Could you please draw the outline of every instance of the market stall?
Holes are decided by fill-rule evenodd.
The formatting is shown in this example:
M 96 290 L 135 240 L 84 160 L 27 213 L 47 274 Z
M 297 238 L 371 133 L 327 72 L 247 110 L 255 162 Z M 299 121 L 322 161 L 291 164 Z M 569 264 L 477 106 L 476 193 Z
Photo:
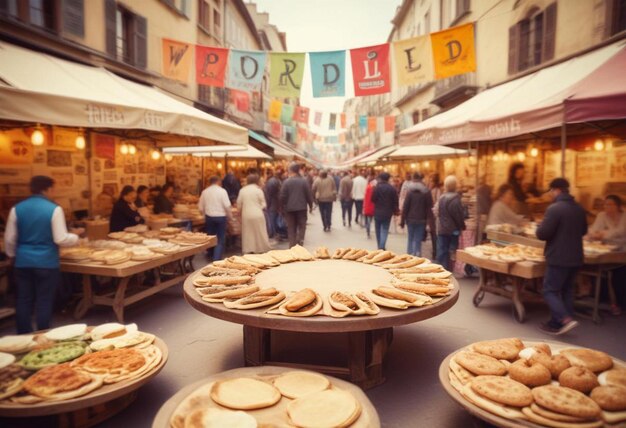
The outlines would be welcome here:
M 458 300 L 458 285 L 451 274 L 438 265 L 432 264 L 423 259 L 405 255 L 396 255 L 388 251 L 370 251 L 349 248 L 339 249 L 332 255 L 324 248 L 318 249 L 315 256 L 302 247 L 294 247 L 290 250 L 272 251 L 263 255 L 248 255 L 230 258 L 223 262 L 216 262 L 190 276 L 184 284 L 185 299 L 197 310 L 210 316 L 244 325 L 244 353 L 246 364 L 255 366 L 279 364 L 272 352 L 272 341 L 283 332 L 298 332 L 300 337 L 341 333 L 347 348 L 348 362 L 331 366 L 289 360 L 288 366 L 311 369 L 346 378 L 364 388 L 370 388 L 384 382 L 383 363 L 392 338 L 393 327 L 429 319 L 451 308 Z

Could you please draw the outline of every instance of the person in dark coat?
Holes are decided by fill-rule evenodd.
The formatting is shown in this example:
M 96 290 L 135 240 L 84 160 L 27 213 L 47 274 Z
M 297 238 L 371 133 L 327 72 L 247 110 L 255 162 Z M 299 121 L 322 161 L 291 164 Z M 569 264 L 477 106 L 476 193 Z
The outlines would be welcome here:
M 174 204 L 171 199 L 174 191 L 173 185 L 167 182 L 161 189 L 159 195 L 155 198 L 154 203 L 154 209 L 153 207 L 154 214 L 162 214 L 160 213 L 169 214 L 173 213 Z
M 287 224 L 287 230 L 290 248 L 297 244 L 303 245 L 305 235 L 307 218 L 307 205 L 312 212 L 313 200 L 311 189 L 307 181 L 300 174 L 300 164 L 294 163 L 289 166 L 289 177 L 283 182 L 280 193 L 280 208 Z
M 372 201 L 375 206 L 374 214 L 375 228 L 375 233 L 377 241 L 377 249 L 385 249 L 391 218 L 399 212 L 399 203 L 397 190 L 389 183 L 390 175 L 384 172 L 379 175 L 377 183 L 372 195 Z
M 543 296 L 550 309 L 551 318 L 548 322 L 541 324 L 540 329 L 546 333 L 560 335 L 576 327 L 578 323 L 573 319 L 574 305 L 575 279 L 577 272 L 584 262 L 583 237 L 587 232 L 586 214 L 584 210 L 569 193 L 569 182 L 563 178 L 556 178 L 550 184 L 550 195 L 554 198 L 554 202 L 547 209 L 543 220 L 537 229 L 536 234 L 537 238 L 546 242 L 544 253 L 547 266 L 543 286 Z
M 241 188 L 241 184 L 239 180 L 235 176 L 232 171 L 227 173 L 222 181 L 222 186 L 227 192 L 230 201 L 233 203 L 237 200 L 239 192 Z
M 149 199 L 149 196 L 150 192 L 148 187 L 144 185 L 140 185 L 137 189 L 137 197 L 135 201 L 136 208 L 140 208 L 147 207 Z
M 511 186 L 516 200 L 515 209 L 516 213 L 521 214 L 528 214 L 528 207 L 526 201 L 528 196 L 527 195 L 523 188 L 523 181 L 525 173 L 525 168 L 522 162 L 517 162 L 512 164 L 509 170 L 509 174 L 507 183 Z
M 422 182 L 422 177 L 420 173 L 414 173 L 412 179 L 414 186 L 407 194 L 402 209 L 400 226 L 403 228 L 406 223 L 408 231 L 407 253 L 416 256 L 421 256 L 421 243 L 425 236 L 426 224 L 433 215 L 432 209 L 433 205 L 432 200 L 432 196 L 429 190 Z
M 280 193 L 282 182 L 283 171 L 279 169 L 274 172 L 267 181 L 264 187 L 264 190 L 268 215 L 269 233 L 269 238 L 274 238 L 280 234 L 279 231 L 278 219 L 280 208 Z
M 447 176 L 444 181 L 444 187 L 445 193 L 441 195 L 437 204 L 437 262 L 443 266 L 447 270 L 451 271 L 452 267 L 450 263 L 450 254 L 457 250 L 460 235 L 466 227 L 464 220 L 465 216 L 460 194 L 457 191 L 457 180 L 455 176 Z
M 109 232 L 117 232 L 122 231 L 126 228 L 140 224 L 144 222 L 135 205 L 135 201 L 137 197 L 137 193 L 133 187 L 129 185 L 125 185 L 122 190 L 119 198 L 113 208 L 110 219 L 110 227 Z

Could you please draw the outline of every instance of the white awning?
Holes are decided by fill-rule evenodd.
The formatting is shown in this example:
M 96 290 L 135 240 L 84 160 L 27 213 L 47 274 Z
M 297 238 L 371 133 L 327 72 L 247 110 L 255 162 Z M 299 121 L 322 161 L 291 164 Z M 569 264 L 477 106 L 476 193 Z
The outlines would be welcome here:
M 248 142 L 248 132 L 245 128 L 215 117 L 171 97 L 154 87 L 145 86 L 120 77 L 104 69 L 75 63 L 6 43 L 0 41 L 0 78 L 7 84 L 0 84 L 0 119 L 6 120 L 74 127 L 154 131 L 160 142 L 187 144 L 181 136 L 205 139 L 204 144 L 214 142 L 246 146 Z
M 371 163 L 373 163 L 395 151 L 399 147 L 395 145 L 391 145 L 393 146 L 384 147 L 380 149 L 366 157 L 358 161 L 358 165 L 365 165 Z
M 194 156 L 199 157 L 207 157 L 222 158 L 226 157 L 236 159 L 271 159 L 270 156 L 251 146 L 249 146 L 244 150 L 242 150 L 238 147 L 224 150 L 223 146 L 217 146 L 221 148 L 213 151 L 211 146 L 205 147 L 198 151 L 194 150 L 193 152 L 185 151 L 187 152 L 178 152 L 178 154 L 186 153 L 190 153 Z M 170 154 L 176 154 L 171 151 L 175 148 L 167 148 Z M 191 148 L 187 147 L 181 149 L 198 149 L 195 147 Z
M 468 154 L 468 150 L 455 149 L 450 147 L 437 145 L 415 145 L 413 146 L 407 146 L 399 148 L 388 156 L 391 160 L 415 160 L 422 159 L 426 160 L 431 159 L 448 158 L 460 156 L 464 156 Z

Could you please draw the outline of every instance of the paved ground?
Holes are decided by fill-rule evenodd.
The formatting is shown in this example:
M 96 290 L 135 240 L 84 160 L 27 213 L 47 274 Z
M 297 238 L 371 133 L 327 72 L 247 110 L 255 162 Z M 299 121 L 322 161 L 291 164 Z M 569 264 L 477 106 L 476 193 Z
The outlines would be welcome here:
M 459 301 L 452 309 L 434 319 L 412 325 L 396 328 L 386 367 L 387 383 L 366 392 L 378 410 L 384 427 L 460 427 L 479 426 L 473 418 L 447 396 L 438 381 L 437 372 L 440 361 L 456 349 L 477 340 L 510 336 L 540 339 L 549 339 L 537 330 L 538 323 L 546 318 L 547 310 L 542 304 L 528 308 L 528 322 L 519 325 L 512 317 L 510 301 L 488 294 L 479 308 L 472 306 L 471 299 L 477 284 L 477 279 L 460 279 L 461 292 Z M 241 326 L 211 318 L 192 309 L 181 296 L 182 287 L 175 287 L 131 307 L 126 313 L 127 321 L 138 323 L 141 329 L 156 334 L 167 343 L 170 353 L 169 361 L 163 371 L 140 391 L 138 399 L 125 411 L 99 426 L 104 427 L 150 427 L 154 416 L 162 404 L 182 387 L 214 373 L 243 366 Z M 607 315 L 602 325 L 595 325 L 591 321 L 581 320 L 581 326 L 561 339 L 574 344 L 600 348 L 626 360 L 626 344 L 623 333 L 625 316 L 615 317 Z M 310 219 L 305 244 L 309 249 L 322 244 L 332 249 L 343 245 L 375 249 L 375 239 L 367 240 L 364 232 L 358 225 L 346 230 L 341 224 L 339 206 L 335 203 L 333 230 L 329 233 L 323 233 L 317 210 Z M 94 324 L 113 320 L 112 312 L 104 308 L 92 310 L 85 321 Z M 406 235 L 391 234 L 388 249 L 403 253 L 406 243 Z M 59 315 L 54 320 L 56 325 L 72 322 L 69 318 Z M 0 334 L 10 333 L 14 327 L 6 324 L 0 327 Z M 201 257 L 194 262 L 198 268 L 205 264 Z

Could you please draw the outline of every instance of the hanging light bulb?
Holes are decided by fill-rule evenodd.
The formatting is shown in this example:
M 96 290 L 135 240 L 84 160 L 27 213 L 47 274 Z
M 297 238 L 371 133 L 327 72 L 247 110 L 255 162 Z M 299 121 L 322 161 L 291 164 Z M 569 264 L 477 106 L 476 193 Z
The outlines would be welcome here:
M 164 158 L 167 162 L 171 162 L 173 160 L 173 156 L 170 154 L 166 154 L 165 153 Z
M 604 146 L 604 142 L 600 139 L 599 139 L 595 141 L 594 146 L 594 150 L 599 151 L 600 151 L 604 150 L 605 144 Z
M 127 155 L 129 152 L 129 146 L 127 144 L 123 143 L 120 147 L 120 153 L 123 155 Z
M 526 158 L 526 154 L 523 152 L 519 152 L 518 151 L 517 156 L 518 161 L 523 162 L 524 162 Z
M 537 148 L 533 147 L 530 151 L 530 155 L 533 157 L 537 157 L 539 152 Z
M 39 146 L 43 145 L 45 141 L 45 137 L 43 132 L 41 130 L 39 125 L 37 125 L 37 127 L 31 135 L 31 143 L 35 146 Z
M 137 150 L 136 146 L 131 144 L 131 145 L 128 146 L 128 153 L 131 155 L 135 155 L 137 151 Z
M 410 166 L 411 169 L 415 169 L 416 166 L 415 163 L 411 163 Z
M 424 164 L 425 169 L 426 168 L 429 168 L 430 166 L 430 162 L 428 161 L 427 160 Z
M 85 139 L 83 135 L 81 134 L 80 134 L 76 137 L 75 141 L 75 145 L 77 149 L 81 150 L 85 149 L 86 145 Z
M 157 150 L 153 150 L 151 154 L 151 158 L 156 161 L 157 160 L 159 160 L 161 156 L 161 153 Z
M 220 162 L 218 162 L 217 165 L 217 169 L 221 170 L 223 167 L 222 163 Z

